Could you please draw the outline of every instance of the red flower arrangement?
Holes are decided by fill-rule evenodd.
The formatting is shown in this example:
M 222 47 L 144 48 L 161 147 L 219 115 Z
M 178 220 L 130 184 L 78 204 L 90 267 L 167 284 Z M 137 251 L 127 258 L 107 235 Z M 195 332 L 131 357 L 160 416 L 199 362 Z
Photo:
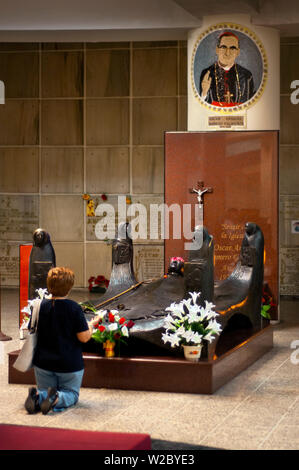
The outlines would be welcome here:
M 265 318 L 270 320 L 271 318 L 271 314 L 275 308 L 276 304 L 273 299 L 273 296 L 268 285 L 269 284 L 264 284 L 262 294 L 262 298 L 261 315 Z
M 93 276 L 88 279 L 89 287 L 88 287 L 90 292 L 97 292 L 104 293 L 106 290 L 109 284 L 109 280 L 104 277 L 106 276 L 100 275 L 99 275 L 96 277 Z
M 127 321 L 123 316 L 122 318 L 117 310 L 111 311 L 103 311 L 97 312 L 99 316 L 99 323 L 94 326 L 95 330 L 92 337 L 96 342 L 100 343 L 104 343 L 108 340 L 114 342 L 118 340 L 125 342 L 123 338 L 129 336 L 129 330 L 134 326 L 134 322 L 131 320 Z
M 184 263 L 184 259 L 181 257 L 172 257 L 171 259 L 171 263 L 173 261 L 177 261 L 183 263 Z

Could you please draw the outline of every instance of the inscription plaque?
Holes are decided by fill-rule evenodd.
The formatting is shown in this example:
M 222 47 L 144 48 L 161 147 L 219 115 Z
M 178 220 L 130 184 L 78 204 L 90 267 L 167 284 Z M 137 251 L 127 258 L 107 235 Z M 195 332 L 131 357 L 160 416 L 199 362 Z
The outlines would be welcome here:
M 94 202 L 94 215 L 88 216 L 85 217 L 86 223 L 86 239 L 89 241 L 98 241 L 111 240 L 114 238 L 116 227 L 117 229 L 119 216 L 118 213 L 118 200 L 117 196 L 109 196 L 107 200 L 105 201 L 102 200 L 101 196 L 89 195 Z M 107 208 L 105 208 L 107 204 Z
M 107 200 L 103 201 L 100 196 L 89 195 L 94 202 L 95 212 L 95 216 L 86 216 L 86 232 L 88 241 L 105 240 L 113 240 L 115 232 L 120 222 L 129 221 L 132 225 L 132 238 L 134 243 L 161 243 L 161 239 L 162 221 L 161 214 L 163 214 L 163 198 L 158 196 L 156 197 L 145 197 L 131 196 L 131 204 L 126 204 L 126 196 L 108 196 Z
M 136 277 L 139 282 L 141 281 L 158 278 L 162 277 L 164 273 L 164 265 L 163 261 L 164 247 L 157 245 L 134 245 L 134 270 Z
M 222 116 L 217 115 L 213 116 L 208 116 L 208 127 L 211 128 L 225 128 L 229 129 L 238 128 L 246 128 L 246 122 L 245 115 L 236 115 L 228 116 L 224 115 Z
M 220 239 L 214 245 L 214 249 L 215 263 L 219 265 L 219 280 L 222 280 L 229 276 L 238 260 L 240 253 L 241 245 L 244 235 L 244 225 L 237 223 L 232 223 L 228 220 L 221 224 Z
M 1 285 L 10 286 L 14 286 L 18 285 L 19 279 L 19 246 L 16 244 L 7 243 L 4 241 L 0 241 L 0 265 Z
M 143 243 L 147 241 L 153 243 L 162 241 L 162 220 L 161 216 L 163 213 L 163 205 L 164 203 L 163 198 L 158 196 L 154 197 L 146 197 L 132 196 L 132 206 L 130 211 L 130 204 L 128 207 L 128 221 L 132 223 L 136 226 L 136 232 L 139 232 L 141 236 L 134 240 L 135 243 Z M 138 210 L 138 204 L 141 204 L 141 211 Z
M 39 209 L 38 197 L 34 196 L 8 196 L 2 195 L 0 198 L 0 225 L 1 229 L 0 234 L 0 239 L 5 240 L 30 241 L 32 240 L 32 234 L 38 225 L 39 221 L 38 217 Z
M 299 246 L 299 239 L 298 235 L 299 231 L 299 223 L 297 226 L 296 222 L 298 222 L 299 216 L 299 196 L 291 195 L 287 196 L 281 196 L 280 205 L 280 221 L 281 219 L 280 227 L 280 241 L 282 246 Z
M 299 248 L 281 248 L 280 253 L 280 291 L 281 295 L 292 295 L 296 296 L 299 295 L 299 279 L 298 275 L 299 269 Z

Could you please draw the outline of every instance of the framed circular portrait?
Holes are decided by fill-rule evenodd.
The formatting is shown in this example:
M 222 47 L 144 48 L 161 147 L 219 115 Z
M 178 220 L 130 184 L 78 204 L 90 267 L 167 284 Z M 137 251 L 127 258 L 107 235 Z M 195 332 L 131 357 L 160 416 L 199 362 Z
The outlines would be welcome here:
M 192 87 L 195 96 L 202 105 L 212 110 L 224 113 L 229 112 L 244 110 L 256 103 L 263 93 L 267 76 L 267 62 L 264 47 L 254 32 L 243 26 L 229 23 L 223 23 L 212 26 L 199 36 L 195 44 L 192 55 L 191 70 Z

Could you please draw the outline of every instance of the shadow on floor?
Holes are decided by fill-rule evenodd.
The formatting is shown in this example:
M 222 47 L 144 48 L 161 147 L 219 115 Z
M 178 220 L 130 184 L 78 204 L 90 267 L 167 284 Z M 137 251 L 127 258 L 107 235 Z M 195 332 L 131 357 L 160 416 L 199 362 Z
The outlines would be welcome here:
M 178 442 L 169 441 L 156 439 L 151 439 L 152 446 L 152 450 L 225 450 L 223 449 L 215 448 L 189 444 L 188 443 Z

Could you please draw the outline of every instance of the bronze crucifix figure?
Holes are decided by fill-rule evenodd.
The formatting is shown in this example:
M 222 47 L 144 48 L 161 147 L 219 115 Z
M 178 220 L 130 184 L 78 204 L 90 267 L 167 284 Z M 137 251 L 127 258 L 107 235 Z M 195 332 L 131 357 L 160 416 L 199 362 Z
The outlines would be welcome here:
M 197 189 L 194 188 L 189 190 L 190 193 L 196 193 L 197 195 L 198 202 L 201 206 L 203 203 L 203 194 L 206 193 L 211 193 L 213 192 L 213 188 L 211 187 L 204 188 L 204 182 L 202 181 L 198 181 L 197 184 Z

